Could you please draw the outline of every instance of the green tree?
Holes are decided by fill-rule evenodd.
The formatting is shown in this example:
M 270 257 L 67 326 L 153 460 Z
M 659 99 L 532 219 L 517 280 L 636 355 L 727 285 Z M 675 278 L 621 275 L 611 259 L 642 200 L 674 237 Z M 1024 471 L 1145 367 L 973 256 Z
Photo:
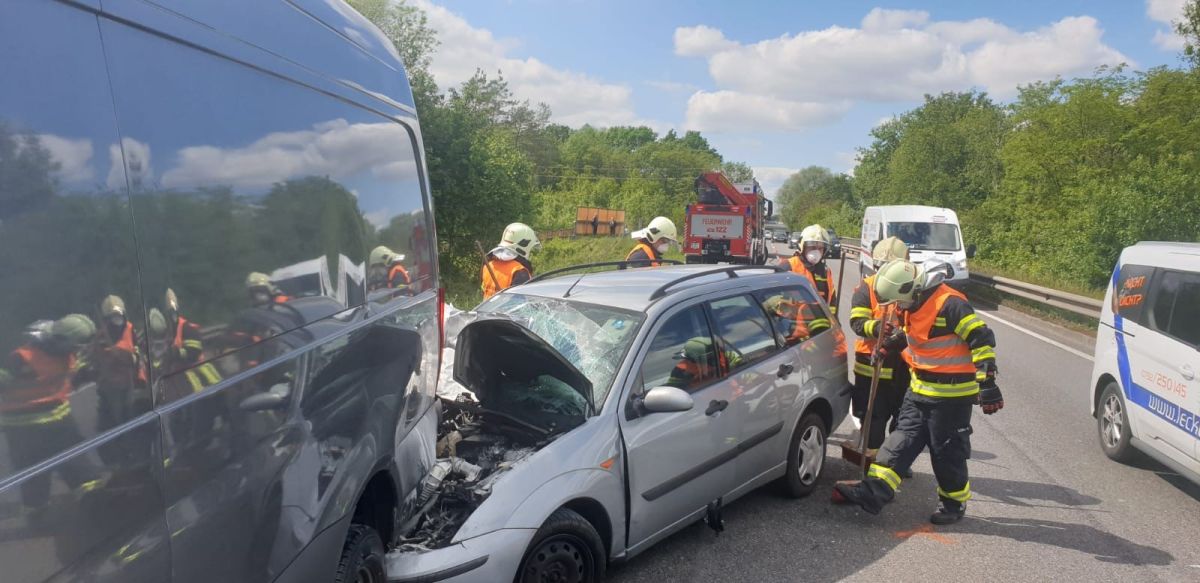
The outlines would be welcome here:
M 730 161 L 722 164 L 721 171 L 728 177 L 731 182 L 738 183 L 747 183 L 753 181 L 755 177 L 753 170 L 748 164 L 741 162 L 734 162 Z
M 1200 68 L 1200 0 L 1190 0 L 1184 5 L 1183 16 L 1180 20 L 1173 23 L 1176 33 L 1183 37 L 1185 42 L 1183 52 L 1184 59 L 1190 63 L 1193 68 Z

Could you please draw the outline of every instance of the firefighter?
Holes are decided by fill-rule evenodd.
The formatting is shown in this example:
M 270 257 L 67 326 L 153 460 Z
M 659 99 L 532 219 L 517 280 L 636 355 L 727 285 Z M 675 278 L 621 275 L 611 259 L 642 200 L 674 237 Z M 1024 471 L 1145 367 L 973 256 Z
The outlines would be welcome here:
M 873 372 L 872 355 L 878 351 L 878 357 L 883 359 L 868 439 L 868 449 L 878 449 L 883 442 L 890 421 L 893 430 L 909 383 L 909 369 L 900 354 L 904 346 L 904 337 L 895 324 L 895 320 L 884 322 L 885 308 L 879 301 L 874 290 L 875 274 L 866 278 L 855 288 L 852 299 L 850 318 L 850 326 L 858 336 L 855 346 L 853 414 L 861 423 L 866 412 Z M 908 247 L 897 237 L 889 237 L 877 243 L 873 250 L 872 259 L 876 271 L 893 260 L 908 260 Z M 896 468 L 903 477 L 912 477 L 909 468 Z M 884 345 L 878 347 L 881 338 Z
M 659 216 L 652 220 L 646 228 L 632 233 L 632 237 L 636 240 L 635 248 L 627 255 L 626 260 L 633 267 L 657 267 L 661 265 L 662 256 L 669 251 L 671 245 L 678 242 L 676 225 L 668 218 Z
M 246 278 L 245 285 L 250 297 L 251 303 L 254 307 L 265 307 L 275 304 L 284 304 L 292 299 L 283 293 L 272 283 L 267 275 L 259 272 L 252 272 Z
M 411 279 L 409 273 L 403 265 L 406 256 L 395 252 L 386 246 L 381 245 L 374 248 L 369 255 L 368 274 L 368 290 L 372 291 L 389 288 L 393 289 L 406 288 L 411 285 Z
M 881 304 L 894 303 L 901 314 L 907 343 L 903 356 L 913 370 L 910 388 L 904 399 L 896 430 L 888 436 L 863 481 L 837 484 L 835 497 L 857 504 L 868 513 L 876 514 L 892 500 L 902 480 L 895 468 L 907 468 L 927 446 L 930 450 L 933 469 L 938 482 L 939 508 L 929 517 L 933 524 L 952 524 L 962 519 L 971 494 L 967 464 L 970 454 L 971 415 L 974 404 L 981 404 L 984 414 L 993 414 L 1004 407 L 1003 397 L 996 383 L 995 344 L 994 334 L 973 310 L 964 295 L 944 284 L 944 279 L 952 274 L 952 268 L 943 262 L 928 261 L 920 268 L 907 261 L 893 261 L 882 268 L 876 276 L 874 290 Z
M 188 320 L 182 316 L 179 310 L 179 304 L 176 294 L 172 289 L 168 288 L 165 293 L 165 297 L 163 314 L 170 328 L 174 331 L 172 346 L 182 364 L 191 365 L 199 363 L 203 357 L 203 343 L 201 329 L 197 324 Z
M 512 223 L 505 228 L 500 243 L 486 255 L 486 264 L 481 268 L 481 287 L 484 299 L 489 298 L 503 290 L 528 282 L 532 277 L 533 269 L 530 259 L 531 254 L 541 247 L 534 229 L 522 223 Z
M 165 315 L 157 308 L 150 308 L 147 317 L 147 339 L 150 365 L 158 374 L 158 378 L 166 377 L 158 388 L 160 393 L 159 402 L 165 403 L 174 401 L 188 394 L 197 392 L 220 381 L 220 377 L 215 368 L 207 362 L 193 367 L 186 354 L 176 349 L 174 345 L 176 334 Z M 171 374 L 183 370 L 182 374 Z
M 722 368 L 728 369 L 738 366 L 742 359 L 733 351 L 717 352 L 710 337 L 695 337 L 687 341 L 678 357 L 678 362 L 671 372 L 666 385 L 686 390 L 690 390 L 702 385 L 707 381 L 719 378 L 722 373 Z
M 86 352 L 93 342 L 96 334 L 96 326 L 89 317 L 79 314 L 70 314 L 52 323 L 44 321 L 36 323 L 27 331 L 25 342 L 10 354 L 4 368 L 0 368 L 0 432 L 5 435 L 15 469 L 29 468 L 81 443 L 83 438 L 72 414 L 70 396 L 74 388 L 74 373 L 78 366 L 78 354 Z M 62 477 L 72 487 L 86 492 L 99 485 L 85 455 L 81 455 L 57 466 Z M 42 472 L 22 482 L 22 501 L 32 508 L 41 508 L 49 502 L 50 486 L 50 472 Z
M 792 345 L 802 342 L 830 328 L 831 324 L 820 306 L 791 299 L 781 294 L 777 294 L 768 298 L 764 303 L 765 308 L 774 318 L 787 344 Z
M 783 263 L 793 272 L 806 277 L 817 292 L 819 296 L 827 302 L 833 315 L 837 316 L 837 290 L 825 261 L 830 243 L 828 232 L 821 225 L 814 224 L 803 229 L 801 233 L 800 244 L 794 255 Z
M 134 327 L 128 319 L 126 307 L 122 298 L 116 295 L 110 295 L 104 298 L 100 306 L 100 333 L 96 348 L 90 357 L 79 362 L 79 382 L 93 381 L 97 383 L 98 407 L 98 422 L 101 428 L 113 427 L 131 418 L 135 412 L 139 414 L 149 409 L 148 395 L 140 393 L 148 380 L 137 345 Z

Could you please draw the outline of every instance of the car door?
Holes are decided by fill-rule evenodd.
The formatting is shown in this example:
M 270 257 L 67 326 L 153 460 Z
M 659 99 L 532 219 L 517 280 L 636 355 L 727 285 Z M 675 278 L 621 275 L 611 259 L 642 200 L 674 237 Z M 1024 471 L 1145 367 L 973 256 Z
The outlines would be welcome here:
M 1191 460 L 1197 460 L 1197 439 L 1200 435 L 1200 391 L 1196 379 L 1199 361 L 1197 349 L 1200 345 L 1200 274 L 1161 269 L 1155 280 L 1155 290 L 1147 323 L 1152 332 L 1134 341 L 1135 375 L 1143 376 L 1143 385 L 1149 388 L 1148 408 L 1159 420 L 1155 437 L 1168 445 L 1176 453 L 1184 454 Z
M 656 323 L 634 365 L 639 372 L 630 391 L 630 406 L 637 396 L 657 386 L 673 386 L 687 391 L 695 402 L 691 410 L 677 413 L 639 413 L 635 407 L 627 406 L 620 416 L 629 473 L 630 551 L 635 553 L 670 533 L 690 520 L 731 487 L 740 429 L 740 419 L 729 413 L 729 403 L 735 399 L 732 386 L 721 379 L 720 359 L 715 352 L 707 310 L 703 304 L 695 304 L 668 314 Z
M 796 365 L 796 356 L 781 351 L 771 324 L 758 301 L 750 294 L 710 301 L 709 305 L 715 338 L 726 356 L 727 379 L 732 395 L 728 413 L 740 419 L 737 444 L 738 456 L 735 465 L 734 488 L 750 483 L 784 461 L 784 456 L 777 453 L 784 437 L 780 403 L 781 382 L 786 383 Z

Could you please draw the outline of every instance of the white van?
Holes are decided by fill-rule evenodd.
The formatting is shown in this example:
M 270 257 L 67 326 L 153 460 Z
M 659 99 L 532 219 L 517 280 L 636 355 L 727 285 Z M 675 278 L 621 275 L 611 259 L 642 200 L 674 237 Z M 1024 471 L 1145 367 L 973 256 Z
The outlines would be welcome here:
M 1091 412 L 1096 419 L 1102 450 L 1116 461 L 1128 461 L 1134 447 L 1200 484 L 1200 382 L 1196 379 L 1200 366 L 1200 243 L 1170 243 L 1142 242 L 1123 250 L 1107 292 L 1097 336 L 1091 387 Z
M 913 205 L 873 206 L 865 210 L 862 226 L 861 244 L 864 251 L 860 259 L 860 271 L 864 276 L 874 272 L 869 252 L 876 243 L 886 237 L 897 236 L 909 246 L 911 260 L 918 264 L 935 257 L 946 261 L 954 267 L 953 276 L 946 281 L 956 287 L 965 284 L 968 280 L 967 260 L 975 255 L 975 245 L 964 246 L 957 215 L 953 210 L 946 208 Z

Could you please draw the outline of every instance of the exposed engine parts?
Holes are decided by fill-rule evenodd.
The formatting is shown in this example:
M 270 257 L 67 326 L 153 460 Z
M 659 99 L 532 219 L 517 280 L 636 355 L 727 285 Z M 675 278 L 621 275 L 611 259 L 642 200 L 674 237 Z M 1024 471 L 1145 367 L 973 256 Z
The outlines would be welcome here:
M 437 461 L 422 481 L 416 498 L 417 510 L 409 520 L 401 526 L 402 537 L 400 548 L 408 550 L 428 550 L 446 546 L 474 510 L 490 495 L 494 484 L 508 468 L 535 452 L 548 441 L 541 435 L 531 435 L 502 422 L 485 422 L 468 395 L 463 395 L 454 401 L 442 400 L 445 410 L 436 445 Z

